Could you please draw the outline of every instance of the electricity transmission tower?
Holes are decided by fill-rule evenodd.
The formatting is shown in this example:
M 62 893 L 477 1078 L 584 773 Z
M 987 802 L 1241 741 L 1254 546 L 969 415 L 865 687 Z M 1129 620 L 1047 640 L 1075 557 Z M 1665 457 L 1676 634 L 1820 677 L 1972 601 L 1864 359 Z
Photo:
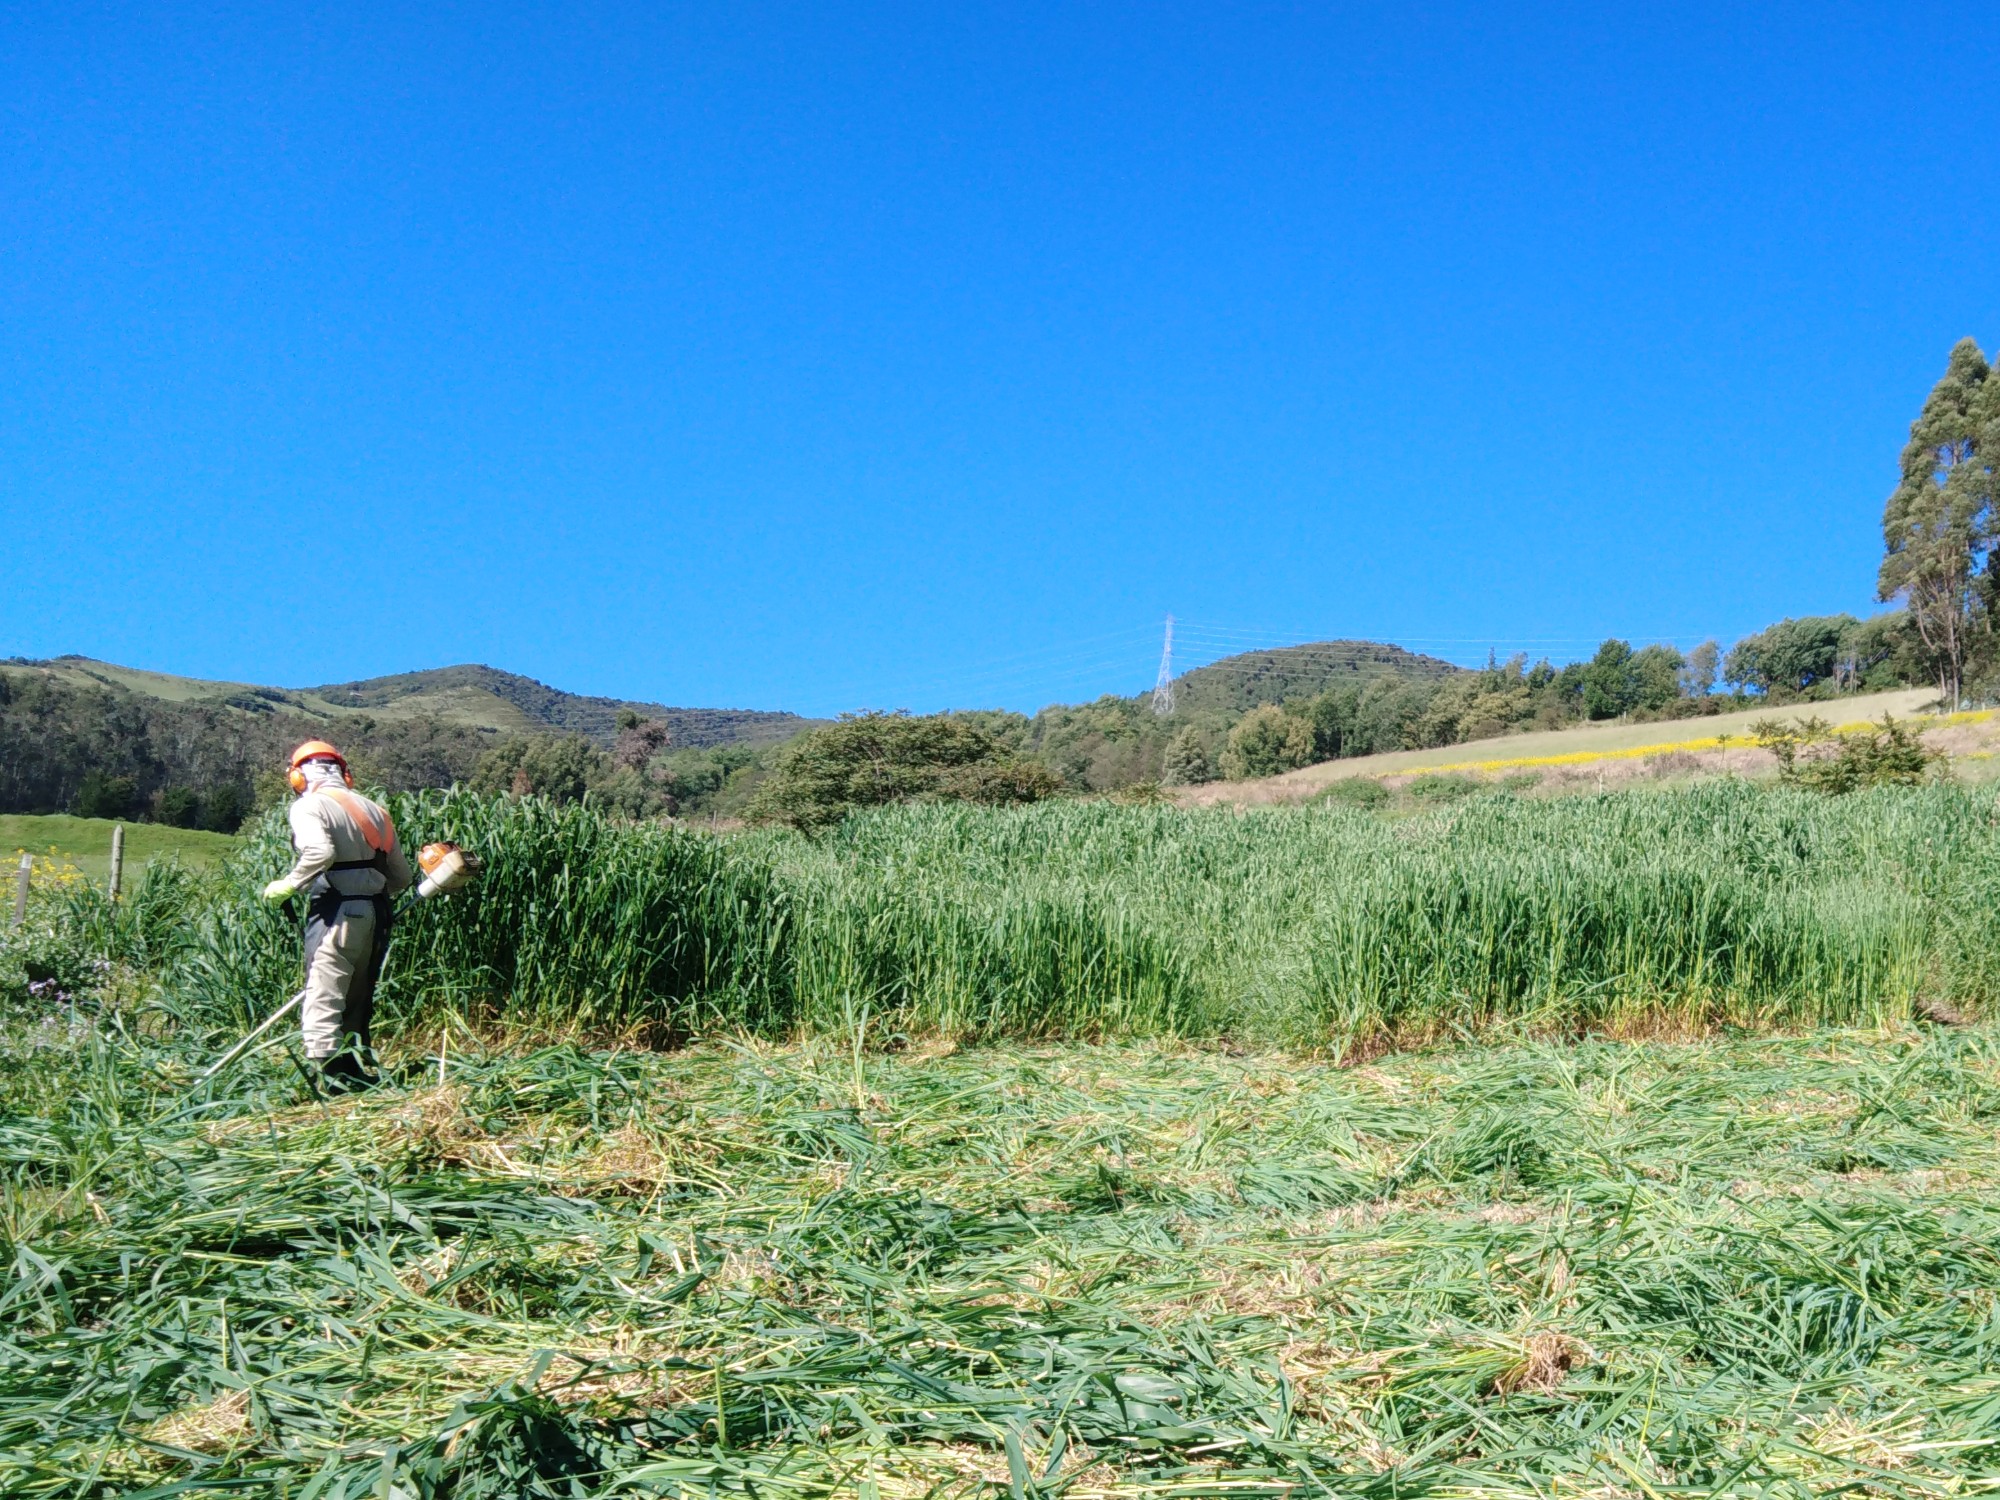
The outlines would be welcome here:
M 1173 715 L 1175 708 L 1175 699 L 1172 664 L 1173 618 L 1170 614 L 1166 619 L 1163 651 L 1155 688 L 1152 697 L 1152 707 L 1156 716 L 1163 718 Z

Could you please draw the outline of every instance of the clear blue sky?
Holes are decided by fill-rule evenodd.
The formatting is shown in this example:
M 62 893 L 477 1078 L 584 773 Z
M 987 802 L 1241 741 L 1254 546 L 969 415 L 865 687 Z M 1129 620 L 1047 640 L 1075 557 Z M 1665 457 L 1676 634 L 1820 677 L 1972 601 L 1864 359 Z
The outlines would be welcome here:
M 1464 660 L 1520 645 L 1563 658 L 1604 637 L 1726 640 L 1783 615 L 1871 608 L 1880 511 L 1909 422 L 1959 336 L 2000 341 L 1997 18 L 1962 6 L 631 6 L 520 8 L 6 6 L 0 21 L 0 655 L 81 652 L 160 670 L 297 685 L 478 660 L 574 689 L 687 704 L 836 709 L 1038 704 L 1149 686 L 1166 612 L 1195 651 L 1331 636 L 1385 637 Z

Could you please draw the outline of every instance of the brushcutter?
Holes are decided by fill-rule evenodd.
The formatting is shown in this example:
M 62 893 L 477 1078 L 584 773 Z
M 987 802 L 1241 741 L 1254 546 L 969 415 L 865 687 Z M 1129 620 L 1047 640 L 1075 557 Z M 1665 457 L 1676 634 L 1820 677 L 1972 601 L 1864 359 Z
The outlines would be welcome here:
M 407 897 L 395 907 L 393 916 L 399 918 L 422 900 L 459 891 L 474 883 L 482 869 L 478 856 L 452 842 L 436 842 L 423 846 L 417 858 L 422 877 Z M 299 990 L 198 1077 L 197 1082 L 205 1082 L 252 1048 L 259 1038 L 302 1003 L 305 991 Z M 385 974 L 394 939 L 393 920 L 391 934 L 376 981 L 378 988 Z

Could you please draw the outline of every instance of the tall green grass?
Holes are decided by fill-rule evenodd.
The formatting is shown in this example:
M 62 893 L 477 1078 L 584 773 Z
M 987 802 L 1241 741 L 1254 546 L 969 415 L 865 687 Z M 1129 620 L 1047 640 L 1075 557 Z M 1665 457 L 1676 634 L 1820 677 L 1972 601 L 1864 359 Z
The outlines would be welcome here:
M 663 825 L 621 823 L 587 807 L 450 792 L 392 799 L 401 839 L 411 850 L 432 839 L 451 839 L 480 854 L 486 868 L 475 894 L 413 905 L 395 928 L 382 1001 L 392 1016 L 451 1006 L 499 1013 L 512 1022 L 544 1029 L 645 1027 L 667 1042 L 703 1029 L 782 1030 L 789 1024 L 788 898 L 766 858 L 710 837 Z M 253 899 L 258 876 L 288 867 L 292 858 L 282 821 L 272 818 L 225 873 L 188 953 L 168 972 L 167 989 L 187 1010 L 237 1019 L 298 987 L 298 909 L 270 909 Z
M 395 805 L 407 842 L 452 836 L 484 856 L 488 872 L 477 892 L 420 907 L 398 931 L 385 1003 L 406 1018 L 453 1006 L 540 1028 L 640 1026 L 667 1040 L 721 1028 L 770 1035 L 826 1031 L 1020 1037 L 1235 1034 L 1338 1047 L 1384 1035 L 1467 1033 L 1509 1021 L 1555 1030 L 1649 1023 L 1822 1024 L 1893 1018 L 1924 997 L 1975 1005 L 1993 986 L 2000 924 L 2000 860 L 1988 800 L 1960 788 L 1886 789 L 1840 799 L 1717 783 L 1693 790 L 1540 801 L 1487 796 L 1399 821 L 1336 807 L 1249 812 L 1063 804 L 1008 810 L 947 806 L 893 808 L 854 818 L 818 842 L 780 833 L 715 837 L 529 801 L 430 793 Z M 296 920 L 257 907 L 250 893 L 287 859 L 276 823 L 249 845 L 168 973 L 167 990 L 183 1007 L 233 1023 L 296 986 Z

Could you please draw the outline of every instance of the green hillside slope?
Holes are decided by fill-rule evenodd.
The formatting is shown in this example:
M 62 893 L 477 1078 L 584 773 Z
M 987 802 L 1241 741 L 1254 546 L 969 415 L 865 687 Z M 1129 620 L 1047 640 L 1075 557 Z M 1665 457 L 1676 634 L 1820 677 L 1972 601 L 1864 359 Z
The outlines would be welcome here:
M 76 655 L 42 661 L 14 660 L 7 665 L 40 668 L 61 681 L 110 687 L 165 702 L 225 708 L 256 715 L 286 712 L 336 725 L 344 719 L 419 720 L 432 724 L 515 733 L 579 733 L 606 747 L 614 740 L 616 715 L 624 709 L 666 722 L 678 747 L 705 748 L 728 744 L 765 744 L 789 738 L 813 722 L 793 713 L 773 711 L 689 708 L 568 693 L 524 676 L 481 665 L 467 664 L 300 689 L 197 679 L 133 669 Z
M 1241 653 L 1184 673 L 1176 682 L 1177 709 L 1190 715 L 1214 711 L 1234 716 L 1266 703 L 1278 704 L 1315 696 L 1333 687 L 1383 676 L 1429 679 L 1447 677 L 1466 670 L 1446 661 L 1380 642 L 1341 640 Z
M 469 779 L 488 753 L 539 744 L 554 761 L 587 769 L 593 785 L 606 779 L 621 712 L 665 723 L 673 756 L 701 764 L 675 766 L 673 801 L 727 777 L 764 748 L 790 738 L 815 722 L 791 713 L 683 708 L 566 693 L 517 674 L 471 665 L 302 689 L 190 678 L 129 668 L 77 656 L 46 660 L 0 659 L 0 813 L 73 813 L 122 819 L 150 818 L 231 832 L 268 787 L 291 745 L 321 737 L 339 743 L 365 781 L 394 789 L 449 785 Z M 596 742 L 598 750 L 559 747 L 558 738 L 575 734 Z M 666 804 L 649 793 L 644 805 Z
M 1309 700 L 1336 688 L 1385 680 L 1423 685 L 1469 674 L 1447 662 L 1384 643 L 1357 641 L 1331 641 L 1238 654 L 1191 670 L 1175 679 L 1176 713 L 1166 720 L 1154 715 L 1151 692 L 1126 697 L 1109 694 L 1085 705 L 1052 705 L 1022 724 L 1018 744 L 1040 756 L 1075 788 L 1102 791 L 1161 777 L 1166 746 L 1177 732 L 1191 727 L 1218 750 L 1231 723 L 1256 706 Z
M 112 832 L 116 822 L 62 815 L 38 816 L 0 814 L 0 860 L 5 860 L 5 873 L 11 877 L 23 852 L 75 865 L 88 877 L 102 882 L 108 874 Z M 127 823 L 124 848 L 126 877 L 133 880 L 150 861 L 172 857 L 188 865 L 203 866 L 215 863 L 239 847 L 235 838 L 217 833 L 145 823 Z M 11 898 L 11 883 L 4 888 Z

